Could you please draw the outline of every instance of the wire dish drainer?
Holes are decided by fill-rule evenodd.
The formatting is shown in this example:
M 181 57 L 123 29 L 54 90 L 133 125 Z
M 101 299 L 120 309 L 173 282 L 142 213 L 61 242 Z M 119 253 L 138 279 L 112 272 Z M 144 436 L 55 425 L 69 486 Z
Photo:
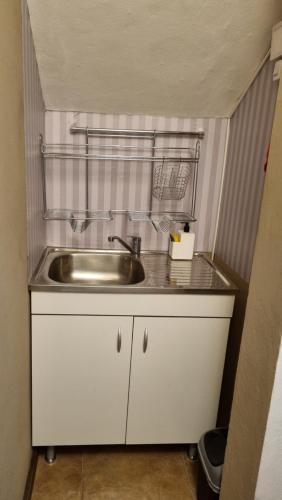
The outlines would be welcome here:
M 41 144 L 44 220 L 62 220 L 69 221 L 73 230 L 80 232 L 86 229 L 89 223 L 96 220 L 112 220 L 115 214 L 124 214 L 128 216 L 129 220 L 139 222 L 151 222 L 157 230 L 168 231 L 170 226 L 176 223 L 194 222 L 199 158 L 200 160 L 200 140 L 205 136 L 203 131 L 184 132 L 180 131 L 159 131 L 106 129 L 71 126 L 70 130 L 71 134 L 83 134 L 85 138 L 85 144 L 45 144 L 41 136 Z M 90 208 L 89 199 L 89 168 L 98 161 L 109 162 L 145 162 L 151 166 L 151 182 L 150 205 L 143 211 L 131 209 L 123 210 L 110 209 L 106 210 L 94 210 Z M 68 160 L 85 160 L 85 210 L 51 208 L 47 208 L 46 183 L 46 161 L 51 159 Z M 153 198 L 160 200 L 183 200 L 188 186 L 190 186 L 191 200 L 191 207 L 189 211 L 153 210 Z M 194 147 L 185 147 L 158 145 L 156 141 L 173 138 L 175 144 L 178 139 L 194 139 L 195 143 Z M 120 139 L 135 140 L 134 146 L 129 144 L 112 143 L 113 138 L 117 143 Z M 103 143 L 95 144 L 91 143 L 92 138 L 104 139 Z M 141 138 L 146 144 L 149 140 L 149 145 L 137 144 Z
M 200 158 L 200 144 L 198 140 L 194 151 L 189 150 L 191 162 L 187 163 L 181 157 L 178 161 L 170 160 L 168 164 L 164 160 L 160 163 L 154 164 L 153 171 L 153 180 L 152 193 L 154 197 L 160 200 L 180 200 L 184 198 L 188 184 L 193 176 L 194 169 Z

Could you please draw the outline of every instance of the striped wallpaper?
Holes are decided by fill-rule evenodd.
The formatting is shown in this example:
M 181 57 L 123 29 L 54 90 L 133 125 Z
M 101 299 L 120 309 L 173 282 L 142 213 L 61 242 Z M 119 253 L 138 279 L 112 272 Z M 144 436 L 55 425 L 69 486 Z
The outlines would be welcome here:
M 244 279 L 249 282 L 257 230 L 264 180 L 264 165 L 270 140 L 277 92 L 277 82 L 273 82 L 272 76 L 274 63 L 267 61 L 237 109 L 231 119 L 227 161 L 224 182 L 215 254 Z
M 45 115 L 46 143 L 84 143 L 85 137 L 69 134 L 70 125 L 109 128 L 176 130 L 191 130 L 204 129 L 205 137 L 201 144 L 201 157 L 199 167 L 199 177 L 196 210 L 197 223 L 193 227 L 196 233 L 196 249 L 200 251 L 211 250 L 214 237 L 222 172 L 227 123 L 227 119 L 187 119 L 144 116 L 117 115 L 48 111 Z M 90 178 L 91 187 L 90 204 L 92 209 L 148 209 L 150 192 L 150 164 L 130 163 L 92 163 Z M 110 247 L 107 240 L 108 234 L 116 234 L 125 237 L 129 234 L 141 234 L 143 249 L 168 249 L 168 233 L 157 233 L 150 223 L 130 223 L 125 216 L 116 216 L 112 222 L 94 222 L 81 234 L 72 232 L 68 222 L 47 221 L 47 245 L 101 248 Z M 84 208 L 84 161 L 75 164 L 70 160 L 47 160 L 47 200 L 48 208 Z M 154 199 L 154 210 L 161 208 L 179 210 L 185 208 L 187 202 L 160 202 Z M 171 139 L 169 145 L 175 145 L 175 139 Z
M 35 53 L 33 43 L 28 10 L 26 0 L 22 0 L 22 21 L 23 55 L 24 89 L 25 142 L 26 172 L 27 206 L 28 238 L 28 271 L 30 276 L 38 262 L 43 248 L 46 246 L 46 225 L 42 218 L 42 189 L 40 167 L 39 142 L 39 133 L 44 134 L 44 106 Z

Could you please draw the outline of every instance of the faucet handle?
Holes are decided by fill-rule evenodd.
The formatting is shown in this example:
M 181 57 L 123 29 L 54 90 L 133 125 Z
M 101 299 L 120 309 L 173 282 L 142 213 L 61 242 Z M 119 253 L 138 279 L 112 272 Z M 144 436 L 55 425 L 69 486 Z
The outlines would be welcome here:
M 141 238 L 142 237 L 133 235 L 129 235 L 126 237 L 131 238 L 132 242 L 132 247 L 135 253 L 139 256 L 141 252 Z
M 130 235 L 126 235 L 128 236 L 126 237 L 131 239 L 133 244 L 137 243 L 137 244 L 141 246 L 141 238 L 140 236 Z

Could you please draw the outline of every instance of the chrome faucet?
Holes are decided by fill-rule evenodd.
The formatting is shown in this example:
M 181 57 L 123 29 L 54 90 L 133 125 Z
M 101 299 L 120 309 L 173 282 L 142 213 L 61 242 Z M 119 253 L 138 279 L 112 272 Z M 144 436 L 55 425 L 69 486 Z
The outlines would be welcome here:
M 126 243 L 123 239 L 118 236 L 108 236 L 108 240 L 109 242 L 113 242 L 115 240 L 119 241 L 119 243 L 123 246 L 131 253 L 139 257 L 141 252 L 141 237 L 137 236 L 130 236 L 128 237 L 132 239 L 132 246 Z

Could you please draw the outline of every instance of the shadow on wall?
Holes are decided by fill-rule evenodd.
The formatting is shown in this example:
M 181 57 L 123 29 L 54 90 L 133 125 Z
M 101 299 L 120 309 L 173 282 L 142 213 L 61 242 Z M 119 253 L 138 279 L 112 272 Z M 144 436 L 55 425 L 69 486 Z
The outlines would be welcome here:
M 230 278 L 235 283 L 238 288 L 236 296 L 234 311 L 233 316 L 231 320 L 226 354 L 223 378 L 217 422 L 217 426 L 228 426 L 230 417 L 237 367 L 241 341 L 244 324 L 245 314 L 249 288 L 249 284 L 244 280 L 220 259 L 216 255 L 214 260 Z

